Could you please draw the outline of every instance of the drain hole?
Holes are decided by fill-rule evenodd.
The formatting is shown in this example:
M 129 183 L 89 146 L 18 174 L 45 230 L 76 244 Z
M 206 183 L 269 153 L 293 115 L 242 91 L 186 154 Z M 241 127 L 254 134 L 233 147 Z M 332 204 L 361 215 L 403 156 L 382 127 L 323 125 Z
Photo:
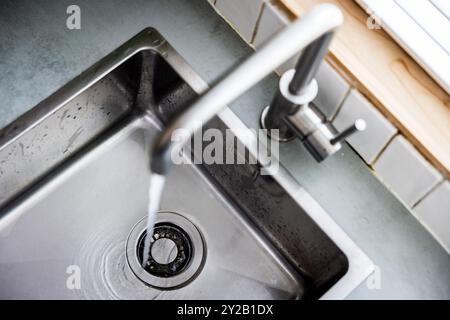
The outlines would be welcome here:
M 146 271 L 152 275 L 165 278 L 172 277 L 184 271 L 188 265 L 192 255 L 192 245 L 189 237 L 184 230 L 177 226 L 169 223 L 157 223 L 154 228 L 154 234 L 151 242 L 149 259 L 144 268 Z M 145 230 L 138 242 L 137 251 L 138 259 L 142 266 L 143 263 L 144 247 L 145 239 L 147 235 Z
M 143 268 L 143 260 L 146 234 L 147 217 L 143 218 L 134 226 L 129 235 L 126 246 L 126 257 L 129 265 L 132 271 L 137 278 L 149 286 L 159 289 L 176 289 L 186 285 L 193 281 L 200 272 L 204 264 L 206 256 L 206 247 L 202 236 L 196 226 L 185 217 L 177 213 L 168 211 L 160 211 L 156 214 L 155 221 L 154 233 L 150 243 L 149 259 Z
M 168 264 L 174 261 L 177 257 L 179 251 L 175 242 L 168 238 L 159 238 L 161 239 L 156 239 L 151 248 L 151 256 L 157 263 L 162 264 Z

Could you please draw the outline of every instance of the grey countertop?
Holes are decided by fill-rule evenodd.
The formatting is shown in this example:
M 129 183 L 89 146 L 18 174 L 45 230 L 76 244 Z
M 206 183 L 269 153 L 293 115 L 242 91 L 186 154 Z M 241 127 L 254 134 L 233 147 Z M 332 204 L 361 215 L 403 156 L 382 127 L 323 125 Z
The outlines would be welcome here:
M 66 9 L 73 1 L 23 0 L 3 0 L 0 5 L 0 94 L 2 98 L 0 108 L 0 127 L 4 126 L 48 96 L 84 70 L 144 28 L 150 26 L 156 27 L 207 82 L 211 82 L 229 68 L 250 54 L 251 50 L 213 10 L 205 0 L 142 0 L 122 1 L 118 0 L 76 1 L 81 9 L 81 30 L 67 30 L 66 25 Z M 340 153 L 320 164 L 316 163 L 298 142 L 294 141 L 282 145 L 280 150 L 283 163 L 294 176 L 319 202 L 348 234 L 371 258 L 380 270 L 381 288 L 371 291 L 364 282 L 348 297 L 354 299 L 384 299 L 399 298 L 450 299 L 450 257 L 425 230 L 399 201 L 383 186 L 355 153 L 347 145 Z M 276 75 L 269 77 L 230 106 L 248 126 L 257 127 L 260 110 L 268 104 L 276 85 Z

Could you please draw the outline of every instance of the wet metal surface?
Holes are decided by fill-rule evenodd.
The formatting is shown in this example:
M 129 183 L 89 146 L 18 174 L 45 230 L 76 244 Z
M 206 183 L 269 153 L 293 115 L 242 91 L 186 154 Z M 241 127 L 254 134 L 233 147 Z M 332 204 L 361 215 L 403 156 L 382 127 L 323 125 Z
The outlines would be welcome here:
M 216 14 L 207 1 L 160 0 L 99 1 L 81 0 L 76 3 L 81 6 L 83 14 L 82 31 L 73 31 L 65 28 L 65 11 L 68 4 L 63 1 L 28 0 L 3 0 L 1 9 L 5 19 L 0 20 L 1 91 L 0 128 L 11 122 L 135 34 L 147 26 L 156 27 L 206 81 L 211 82 L 231 66 L 242 60 L 251 50 L 220 16 Z M 373 175 L 361 160 L 348 146 L 344 146 L 342 153 L 318 165 L 300 144 L 295 142 L 281 145 L 282 162 L 292 174 L 314 197 L 352 238 L 374 261 L 381 271 L 382 288 L 370 291 L 364 282 L 351 294 L 350 298 L 403 298 L 422 299 L 450 297 L 450 257 L 406 209 Z M 276 76 L 271 76 L 230 106 L 247 126 L 258 128 L 261 110 L 269 104 L 277 84 Z M 63 262 L 57 273 L 67 267 Z M 109 246 L 114 247 L 117 242 L 114 238 Z
M 0 298 L 61 298 L 128 299 L 218 298 L 279 299 L 295 298 L 303 294 L 302 276 L 294 270 L 255 227 L 242 220 L 242 213 L 233 207 L 196 167 L 189 165 L 178 166 L 168 177 L 161 208 L 177 212 L 192 221 L 202 234 L 207 250 L 199 260 L 203 267 L 194 269 L 188 285 L 167 291 L 150 287 L 133 274 L 126 259 L 128 236 L 134 225 L 146 215 L 146 208 L 149 178 L 149 150 L 162 122 L 174 114 L 170 111 L 182 108 L 181 103 L 195 96 L 194 90 L 177 90 L 186 84 L 161 56 L 177 67 L 182 76 L 189 70 L 178 55 L 161 40 L 157 43 L 158 52 L 145 50 L 133 55 L 134 44 L 147 49 L 146 43 L 153 43 L 153 37 L 161 39 L 155 30 L 148 29 L 121 49 L 87 71 L 81 78 L 77 78 L 27 114 L 19 124 L 31 119 L 37 120 L 43 105 L 50 112 L 33 127 L 14 126 L 22 133 L 2 142 L 7 146 L 12 143 L 25 144 L 23 139 L 38 133 L 34 128 L 45 122 L 61 150 L 71 145 L 74 154 L 61 152 L 57 168 L 40 167 L 33 177 L 40 177 L 39 184 L 30 183 L 28 179 L 15 179 L 21 183 L 12 197 L 3 203 L 0 222 Z M 121 112 L 121 120 L 112 126 L 108 123 L 89 132 L 89 126 L 83 126 L 84 131 L 77 130 L 67 136 L 58 134 L 70 113 L 73 121 L 73 110 L 66 112 L 66 104 L 51 104 L 52 101 L 66 101 L 67 88 L 73 88 L 84 82 L 89 85 L 94 78 L 101 84 L 103 101 L 94 104 L 100 111 L 108 102 L 112 107 L 121 100 L 111 101 L 109 93 L 117 91 L 116 82 L 105 82 L 99 69 L 108 62 L 113 66 L 121 52 L 131 56 L 126 62 L 110 70 L 127 93 L 124 97 L 133 97 L 133 111 Z M 68 102 L 71 106 L 88 97 L 100 87 L 92 84 Z M 71 270 L 79 270 L 81 285 L 78 289 L 68 285 Z M 43 157 L 53 149 L 41 147 L 42 151 L 37 156 Z M 191 76 L 192 86 L 199 88 L 203 85 Z M 96 137 L 81 141 L 82 131 L 89 137 Z M 81 147 L 75 148 L 75 141 L 79 141 Z M 193 254 L 192 266 L 198 255 Z M 66 118 L 61 122 L 61 114 L 66 114 Z M 183 272 L 168 279 L 183 276 Z M 6 131 L 5 137 L 12 135 Z M 196 245 L 194 249 L 203 250 Z
M 206 260 L 193 254 L 193 260 L 205 264 L 195 279 L 191 277 L 200 269 L 194 268 L 188 285 L 178 287 L 182 282 L 175 282 L 167 286 L 175 290 L 165 291 L 149 287 L 132 274 L 140 270 L 128 269 L 129 246 L 124 246 L 131 228 L 146 214 L 149 174 L 149 157 L 151 145 L 161 126 L 171 119 L 195 97 L 195 91 L 200 92 L 207 87 L 202 81 L 154 29 L 146 29 L 25 115 L 5 130 L 3 144 L 21 143 L 26 134 L 32 135 L 36 126 L 48 122 L 54 136 L 62 129 L 59 112 L 65 113 L 66 104 L 75 101 L 75 107 L 85 94 L 97 90 L 96 83 L 105 84 L 101 96 L 105 101 L 97 104 L 98 109 L 111 101 L 109 92 L 121 89 L 133 104 L 132 111 L 124 112 L 121 120 L 102 129 L 103 134 L 94 139 L 87 139 L 73 156 L 60 157 L 58 168 L 41 167 L 34 177 L 42 177 L 38 186 L 23 178 L 13 197 L 4 201 L 0 230 L 3 240 L 0 245 L 0 270 L 1 296 L 5 298 L 75 298 L 270 298 L 274 299 L 297 298 L 318 298 L 325 294 L 335 297 L 343 297 L 370 273 L 370 262 L 328 217 L 322 208 L 281 170 L 273 177 L 259 177 L 257 166 L 248 164 L 233 165 L 217 168 L 187 165 L 178 165 L 169 175 L 160 208 L 176 212 L 193 222 L 204 237 Z M 81 269 L 88 285 L 76 292 L 62 286 L 65 275 L 55 272 L 63 264 Z M 224 130 L 231 125 L 235 131 L 244 124 L 229 110 L 209 123 L 211 127 Z M 63 134 L 59 143 L 67 149 L 82 132 L 77 129 L 67 140 Z M 49 283 L 48 289 L 40 290 L 40 281 Z M 115 78 L 115 82 L 104 82 L 107 76 Z M 98 135 L 98 127 L 86 136 Z M 66 93 L 81 88 L 73 97 Z M 15 136 L 10 132 L 11 127 L 18 132 Z M 168 281 L 184 275 L 180 272 Z M 48 113 L 40 118 L 43 108 Z M 27 272 L 31 262 L 33 273 Z M 131 251 L 138 247 L 131 242 Z M 239 188 L 248 192 L 233 192 Z M 44 148 L 40 157 L 46 156 Z

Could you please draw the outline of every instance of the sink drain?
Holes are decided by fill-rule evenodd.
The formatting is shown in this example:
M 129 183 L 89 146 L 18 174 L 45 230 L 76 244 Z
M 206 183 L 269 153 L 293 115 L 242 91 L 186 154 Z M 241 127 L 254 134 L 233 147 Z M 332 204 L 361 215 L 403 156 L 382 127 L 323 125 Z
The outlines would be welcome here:
M 175 225 L 167 223 L 157 223 L 154 228 L 154 234 L 151 243 L 149 258 L 144 268 L 150 274 L 160 277 L 171 277 L 177 275 L 186 269 L 191 258 L 192 248 L 191 250 L 192 245 L 188 235 L 180 228 Z M 143 265 L 144 244 L 147 234 L 145 230 L 138 242 L 137 248 L 138 260 L 141 265 Z
M 127 258 L 130 268 L 137 277 L 146 284 L 159 289 L 174 289 L 182 286 L 193 280 L 200 270 L 204 259 L 204 247 L 203 240 L 197 228 L 186 218 L 176 213 L 163 211 L 157 213 L 153 236 L 151 242 L 149 259 L 143 268 L 144 245 L 147 234 L 146 230 L 147 218 L 142 219 L 135 225 L 130 233 L 127 243 Z

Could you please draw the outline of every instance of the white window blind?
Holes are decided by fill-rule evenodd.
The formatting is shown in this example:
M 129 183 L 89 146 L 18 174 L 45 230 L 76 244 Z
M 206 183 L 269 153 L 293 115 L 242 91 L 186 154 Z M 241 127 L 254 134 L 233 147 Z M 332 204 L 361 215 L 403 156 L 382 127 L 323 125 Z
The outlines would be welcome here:
M 356 0 L 370 15 L 374 15 L 381 23 L 382 27 L 448 92 L 450 94 L 450 0 Z

